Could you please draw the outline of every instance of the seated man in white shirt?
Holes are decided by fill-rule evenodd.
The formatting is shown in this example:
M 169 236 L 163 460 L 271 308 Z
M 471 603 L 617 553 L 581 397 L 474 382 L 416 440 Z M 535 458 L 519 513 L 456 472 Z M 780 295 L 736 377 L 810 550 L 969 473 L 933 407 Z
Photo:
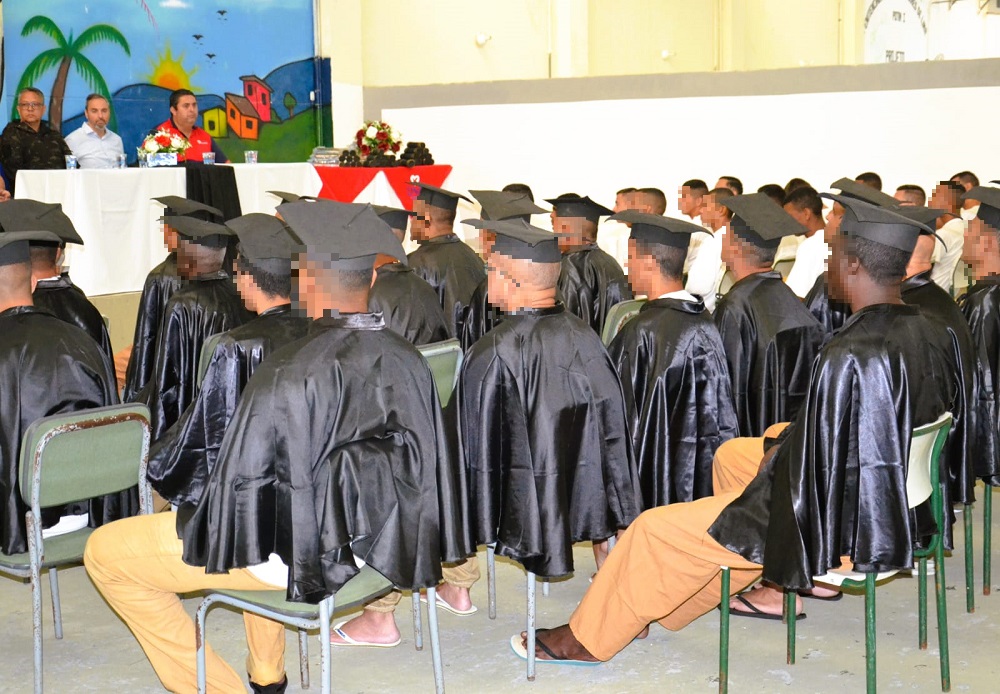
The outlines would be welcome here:
M 966 193 L 972 188 L 981 185 L 978 178 L 972 171 L 962 171 L 953 175 L 950 180 L 962 186 Z M 978 211 L 979 201 L 971 198 L 964 198 L 960 215 L 964 220 L 968 221 L 976 218 Z
M 687 276 L 685 290 L 691 294 L 702 298 L 708 311 L 714 311 L 716 300 L 716 293 L 724 271 L 721 258 L 721 237 L 732 213 L 719 202 L 723 199 L 734 195 L 729 188 L 716 188 L 705 195 L 701 216 L 702 226 L 713 233 L 693 235 L 686 264 Z M 701 237 L 696 243 L 695 237 Z
M 76 156 L 80 168 L 106 169 L 119 167 L 119 155 L 125 154 L 121 137 L 107 128 L 110 117 L 110 105 L 106 98 L 95 93 L 87 97 L 84 113 L 86 120 L 80 127 L 65 138 L 67 144 Z
M 824 237 L 825 223 L 822 214 L 822 201 L 817 192 L 812 187 L 803 187 L 795 190 L 787 196 L 783 205 L 784 210 L 808 231 L 804 236 L 804 240 L 798 245 L 794 264 L 786 280 L 787 284 L 798 297 L 803 298 L 807 295 L 819 276 L 826 270 L 826 262 L 829 255 L 829 249 Z
M 617 192 L 615 205 L 613 210 L 616 214 L 623 211 L 630 210 L 657 215 L 664 215 L 666 211 L 666 197 L 661 189 L 650 187 L 643 188 L 625 188 Z M 625 267 L 628 257 L 628 243 L 630 232 L 628 225 L 614 220 L 609 220 L 601 226 L 601 230 L 598 236 L 598 244 L 600 248 L 614 257 L 622 267 Z
M 931 273 L 931 280 L 946 291 L 952 291 L 955 268 L 962 254 L 967 223 L 962 217 L 962 198 L 966 190 L 961 184 L 954 181 L 941 181 L 933 190 L 929 207 L 944 210 L 949 213 L 939 218 L 937 232 L 943 243 L 935 247 L 934 263 Z

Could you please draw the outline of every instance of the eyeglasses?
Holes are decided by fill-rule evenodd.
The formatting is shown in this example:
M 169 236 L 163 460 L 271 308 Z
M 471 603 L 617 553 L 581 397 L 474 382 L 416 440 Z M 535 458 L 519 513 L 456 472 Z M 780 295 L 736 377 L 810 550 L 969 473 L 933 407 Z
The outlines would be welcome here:
M 18 102 L 18 107 L 23 109 L 28 110 L 40 109 L 44 107 L 44 103 L 40 102 Z

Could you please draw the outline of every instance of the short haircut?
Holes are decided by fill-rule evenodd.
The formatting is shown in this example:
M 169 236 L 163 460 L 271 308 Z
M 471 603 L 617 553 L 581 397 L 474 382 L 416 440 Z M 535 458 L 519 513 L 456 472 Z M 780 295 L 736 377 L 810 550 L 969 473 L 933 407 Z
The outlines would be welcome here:
M 683 183 L 682 187 L 689 188 L 692 193 L 696 195 L 703 195 L 709 192 L 709 189 L 705 181 L 698 179 L 692 179 Z
M 980 185 L 980 181 L 976 175 L 970 171 L 962 171 L 951 176 L 951 180 L 956 180 L 962 184 L 968 184 L 972 186 L 976 186 Z
M 816 190 L 810 187 L 801 187 L 796 189 L 786 196 L 781 206 L 792 205 L 797 209 L 802 210 L 809 210 L 816 216 L 822 218 L 822 200 Z
M 732 197 L 736 194 L 729 188 L 720 187 L 713 189 L 707 193 L 712 196 L 717 203 L 728 197 Z M 727 207 L 723 207 L 727 219 L 732 218 L 732 211 Z
M 291 296 L 292 285 L 291 274 L 275 273 L 264 270 L 256 266 L 241 254 L 236 259 L 236 268 L 238 272 L 248 274 L 260 290 L 269 296 L 287 298 Z
M 430 207 L 434 210 L 434 215 L 435 219 L 438 219 L 445 224 L 453 225 L 455 221 L 457 213 L 457 209 L 450 209 L 442 208 L 431 205 Z
M 743 185 L 739 178 L 732 176 L 720 176 L 720 180 L 726 181 L 727 187 L 732 188 L 737 195 L 742 195 L 744 190 Z
M 534 203 L 534 198 L 532 190 L 527 184 L 519 183 L 512 183 L 502 187 L 502 192 L 522 194 L 526 195 Z
M 964 187 L 959 183 L 953 180 L 949 180 L 945 181 L 940 181 L 940 185 L 944 186 L 950 191 L 954 193 L 958 196 L 964 195 L 966 191 Z
M 637 191 L 637 188 L 633 187 L 628 187 L 621 189 L 616 192 L 616 196 L 619 195 L 624 195 L 632 193 Z
M 89 106 L 90 102 L 96 99 L 104 100 L 108 103 L 110 108 L 110 100 L 102 94 L 96 93 L 90 93 L 86 98 L 85 104 L 85 108 Z
M 778 250 L 778 246 L 768 248 L 759 246 L 748 240 L 741 237 L 737 234 L 733 234 L 733 238 L 739 243 L 742 253 L 758 267 L 772 266 Z
M 757 192 L 765 194 L 776 202 L 781 205 L 785 197 L 785 193 L 784 188 L 777 184 L 769 183 L 758 188 Z
M 879 191 L 882 191 L 883 185 L 882 179 L 877 173 L 868 171 L 870 172 L 864 172 L 858 175 L 855 179 L 856 182 L 862 183 Z
M 194 97 L 195 95 L 191 90 L 183 88 L 174 90 L 170 95 L 169 100 L 170 109 L 173 109 L 177 107 L 181 98 L 185 96 L 190 96 Z
M 18 98 L 22 93 L 28 92 L 34 94 L 40 98 L 44 102 L 45 98 L 44 93 L 39 89 L 33 86 L 29 86 L 24 88 L 18 92 Z
M 907 199 L 919 206 L 926 206 L 926 192 L 921 186 L 913 184 L 904 184 L 897 187 L 897 192 L 902 191 L 907 194 Z
M 683 269 L 687 254 L 687 248 L 681 248 L 668 245 L 637 240 L 636 244 L 641 253 L 650 255 L 656 263 L 661 275 L 667 279 L 681 281 L 683 274 Z
M 650 187 L 645 187 L 637 190 L 636 192 L 651 198 L 652 207 L 654 208 L 653 213 L 661 215 L 665 213 L 667 205 L 666 197 L 661 189 Z
M 805 180 L 798 177 L 794 177 L 787 182 L 784 187 L 784 191 L 786 196 L 798 188 L 803 187 L 813 187 Z
M 912 253 L 860 237 L 852 236 L 847 237 L 845 251 L 850 257 L 858 258 L 862 266 L 877 284 L 885 286 L 900 282 L 903 278 Z
M 54 265 L 58 258 L 59 246 L 52 244 L 46 244 L 44 245 L 31 245 L 29 251 L 32 264 L 39 264 Z

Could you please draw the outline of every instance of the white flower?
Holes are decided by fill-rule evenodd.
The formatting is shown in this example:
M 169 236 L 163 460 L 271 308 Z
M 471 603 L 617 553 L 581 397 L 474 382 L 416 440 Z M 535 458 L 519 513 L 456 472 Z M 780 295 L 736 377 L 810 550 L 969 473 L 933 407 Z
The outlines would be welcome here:
M 171 147 L 174 149 L 180 149 L 184 147 L 184 142 L 180 137 L 175 136 L 171 138 Z
M 153 153 L 157 152 L 159 148 L 154 138 L 150 138 L 144 142 L 143 148 L 148 152 Z
M 379 129 L 374 125 L 370 125 L 365 132 L 365 136 L 370 139 L 374 139 L 377 135 Z

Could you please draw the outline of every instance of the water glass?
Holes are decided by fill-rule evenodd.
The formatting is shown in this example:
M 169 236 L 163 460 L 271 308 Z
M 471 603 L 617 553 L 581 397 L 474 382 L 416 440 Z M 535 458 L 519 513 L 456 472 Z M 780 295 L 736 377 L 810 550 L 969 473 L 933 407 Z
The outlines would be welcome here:
M 117 156 L 117 168 L 122 169 L 127 168 L 127 156 L 123 153 L 119 153 Z
M 258 150 L 247 150 L 244 152 L 245 164 L 258 164 Z
M 148 168 L 148 153 L 145 151 L 140 149 L 137 154 L 137 160 L 139 168 Z
M 78 168 L 78 160 L 75 154 L 66 154 L 65 159 L 66 169 L 70 169 L 70 170 Z
M 202 154 L 202 160 L 203 164 L 208 165 L 215 165 L 216 156 L 214 152 L 207 152 Z

